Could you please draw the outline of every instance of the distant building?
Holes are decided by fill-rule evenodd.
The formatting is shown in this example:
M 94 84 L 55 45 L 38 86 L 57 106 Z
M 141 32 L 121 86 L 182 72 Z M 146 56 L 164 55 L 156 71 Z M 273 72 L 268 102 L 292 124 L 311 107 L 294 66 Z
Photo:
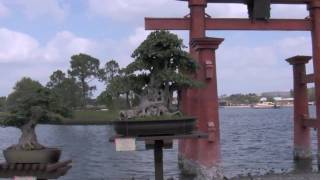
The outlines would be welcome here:
M 285 107 L 288 107 L 293 106 L 294 98 L 277 98 L 276 100 L 275 98 L 275 103 L 278 105 Z
M 280 97 L 274 97 L 274 99 L 273 97 L 274 101 L 280 101 L 284 98 Z
M 219 100 L 219 106 L 231 106 L 232 104 L 228 101 L 223 100 Z
M 266 97 L 262 97 L 261 99 L 260 97 L 260 102 L 266 102 L 267 100 L 267 98 Z

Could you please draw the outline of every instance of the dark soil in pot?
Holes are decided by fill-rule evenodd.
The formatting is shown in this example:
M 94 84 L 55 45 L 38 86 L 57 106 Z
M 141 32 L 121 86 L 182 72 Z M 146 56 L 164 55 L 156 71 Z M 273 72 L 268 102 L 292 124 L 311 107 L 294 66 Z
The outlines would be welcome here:
M 56 148 L 44 148 L 46 149 L 36 150 L 23 150 L 7 149 L 3 151 L 4 156 L 7 162 L 8 163 L 12 164 L 17 163 L 37 163 L 41 164 L 54 163 L 58 162 L 62 151 Z

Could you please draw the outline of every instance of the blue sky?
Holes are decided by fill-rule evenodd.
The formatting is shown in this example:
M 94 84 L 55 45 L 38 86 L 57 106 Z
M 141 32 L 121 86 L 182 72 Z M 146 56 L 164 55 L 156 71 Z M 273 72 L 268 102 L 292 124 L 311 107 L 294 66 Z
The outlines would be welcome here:
M 11 92 L 15 82 L 25 75 L 46 84 L 50 74 L 57 69 L 68 70 L 70 56 L 81 52 L 89 54 L 100 59 L 102 66 L 107 60 L 116 59 L 122 67 L 131 62 L 130 54 L 145 38 L 149 32 L 144 30 L 144 17 L 182 17 L 188 13 L 187 3 L 173 0 L 159 0 L 155 1 L 149 0 L 0 0 L 0 96 L 6 96 Z M 226 38 L 217 52 L 219 95 L 223 94 L 272 91 L 280 91 L 292 89 L 292 74 L 291 67 L 285 62 L 286 58 L 299 54 L 306 55 L 311 55 L 311 41 L 309 32 L 265 32 L 243 31 L 209 31 L 208 36 Z M 237 4 L 210 4 L 207 9 L 207 13 L 214 17 L 247 17 L 246 6 Z M 289 6 L 277 5 L 272 7 L 272 17 L 277 18 L 304 18 L 309 15 L 305 6 Z M 184 31 L 172 31 L 185 40 L 185 44 L 188 44 L 188 33 Z M 99 93 L 103 88 L 103 84 L 98 84 L 99 89 L 95 94 Z M 312 72 L 310 64 L 307 71 Z

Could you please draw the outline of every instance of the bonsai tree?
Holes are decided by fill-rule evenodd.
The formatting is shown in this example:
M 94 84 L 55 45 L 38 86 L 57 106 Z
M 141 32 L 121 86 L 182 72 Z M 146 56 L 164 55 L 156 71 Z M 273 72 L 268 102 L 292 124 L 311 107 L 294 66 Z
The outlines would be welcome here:
M 128 84 L 136 84 L 135 81 L 140 82 L 137 84 L 141 84 L 141 79 L 143 82 L 140 88 L 142 93 L 136 95 L 140 97 L 140 105 L 133 110 L 120 113 L 123 119 L 136 116 L 161 115 L 169 114 L 174 109 L 171 107 L 174 93 L 175 92 L 179 93 L 182 89 L 192 87 L 197 87 L 201 85 L 200 82 L 193 80 L 192 76 L 197 69 L 197 63 L 192 58 L 189 53 L 184 50 L 186 48 L 183 44 L 182 39 L 179 39 L 177 35 L 173 34 L 168 31 L 155 31 L 150 34 L 144 42 L 133 52 L 132 56 L 135 60 L 125 68 L 126 75 L 132 79 L 134 83 L 125 83 Z
M 22 150 L 38 150 L 46 148 L 38 142 L 35 130 L 37 124 L 45 122 L 51 120 L 60 120 L 61 118 L 70 116 L 71 114 L 68 108 L 63 106 L 63 104 L 59 102 L 59 98 L 51 91 L 47 88 L 43 87 L 40 83 L 29 78 L 23 78 L 17 82 L 12 93 L 8 96 L 7 101 L 7 109 L 9 113 L 1 119 L 0 124 L 3 126 L 11 126 L 16 127 L 20 129 L 22 133 L 20 138 L 18 144 L 12 146 L 7 149 Z

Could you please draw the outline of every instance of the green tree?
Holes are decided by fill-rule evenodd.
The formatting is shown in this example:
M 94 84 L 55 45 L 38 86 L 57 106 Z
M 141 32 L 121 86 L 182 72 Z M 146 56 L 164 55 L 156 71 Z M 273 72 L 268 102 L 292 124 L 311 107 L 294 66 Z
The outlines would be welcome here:
M 130 97 L 129 97 L 131 93 L 137 94 L 141 94 L 143 89 L 142 88 L 146 85 L 144 84 L 148 81 L 148 77 L 144 74 L 137 75 L 133 74 L 128 74 L 122 73 L 124 71 L 120 71 L 122 72 L 109 81 L 109 83 L 107 86 L 106 92 L 112 96 L 115 101 L 120 101 L 120 95 L 125 95 L 126 102 L 126 106 L 127 108 L 131 108 Z
M 259 102 L 260 98 L 260 97 L 253 93 L 248 93 L 250 94 L 233 94 L 227 97 L 224 97 L 224 99 L 233 104 L 253 104 Z
M 6 97 L 0 97 L 0 112 L 3 111 L 5 111 L 6 103 Z
M 82 106 L 85 107 L 87 98 L 91 96 L 92 95 L 92 91 L 96 89 L 96 87 L 94 86 L 90 86 L 89 83 L 91 81 L 99 76 L 100 68 L 99 70 L 100 61 L 97 59 L 86 54 L 80 54 L 76 55 L 72 55 L 70 63 L 71 63 L 71 68 L 68 72 L 71 76 L 79 80 L 81 85 L 82 93 L 82 99 L 83 103 Z
M 198 82 L 193 80 L 191 76 L 197 69 L 197 64 L 191 57 L 188 52 L 185 51 L 182 39 L 179 39 L 177 35 L 173 34 L 168 31 L 155 31 L 150 34 L 147 38 L 134 52 L 131 56 L 136 60 L 127 66 L 126 70 L 127 74 L 137 74 L 143 72 L 142 76 L 148 75 L 148 79 L 145 82 L 145 86 L 155 90 L 155 94 L 157 94 L 156 90 L 161 89 L 162 93 L 162 99 L 168 108 L 171 104 L 174 91 L 178 91 L 178 92 L 184 88 L 195 86 L 199 86 L 201 84 Z M 136 78 L 140 80 L 146 78 Z
M 101 79 L 105 81 L 105 84 L 108 84 L 108 82 L 118 75 L 119 75 L 120 68 L 118 63 L 115 60 L 111 60 L 107 62 L 102 70 L 102 75 Z
M 100 105 L 107 105 L 105 106 L 109 109 L 114 109 L 115 107 L 114 100 L 111 94 L 110 95 L 107 91 L 103 91 L 97 98 L 97 103 Z
M 50 80 L 47 84 L 47 87 L 51 89 L 60 99 L 63 104 L 71 108 L 75 108 L 81 106 L 82 92 L 82 90 L 80 84 L 76 82 L 76 79 L 72 77 L 66 77 L 66 74 L 61 71 L 62 70 L 57 70 L 50 76 Z
M 50 77 L 50 81 L 47 84 L 48 87 L 53 87 L 60 86 L 66 78 L 66 74 L 60 70 L 58 70 L 54 72 L 53 73 Z
M 267 97 L 267 101 L 270 102 L 275 102 L 274 98 L 272 97 Z
M 22 134 L 17 145 L 10 147 L 14 149 L 31 150 L 38 149 L 42 149 L 45 147 L 38 143 L 37 138 L 35 131 L 36 126 L 38 123 L 45 122 L 49 120 L 58 120 L 64 117 L 71 116 L 71 111 L 59 101 L 59 99 L 50 89 L 43 87 L 40 83 L 29 78 L 23 78 L 17 82 L 12 93 L 8 96 L 7 103 L 7 108 L 10 115 L 1 120 L 0 124 L 4 126 L 13 126 L 19 128 L 22 132 Z

